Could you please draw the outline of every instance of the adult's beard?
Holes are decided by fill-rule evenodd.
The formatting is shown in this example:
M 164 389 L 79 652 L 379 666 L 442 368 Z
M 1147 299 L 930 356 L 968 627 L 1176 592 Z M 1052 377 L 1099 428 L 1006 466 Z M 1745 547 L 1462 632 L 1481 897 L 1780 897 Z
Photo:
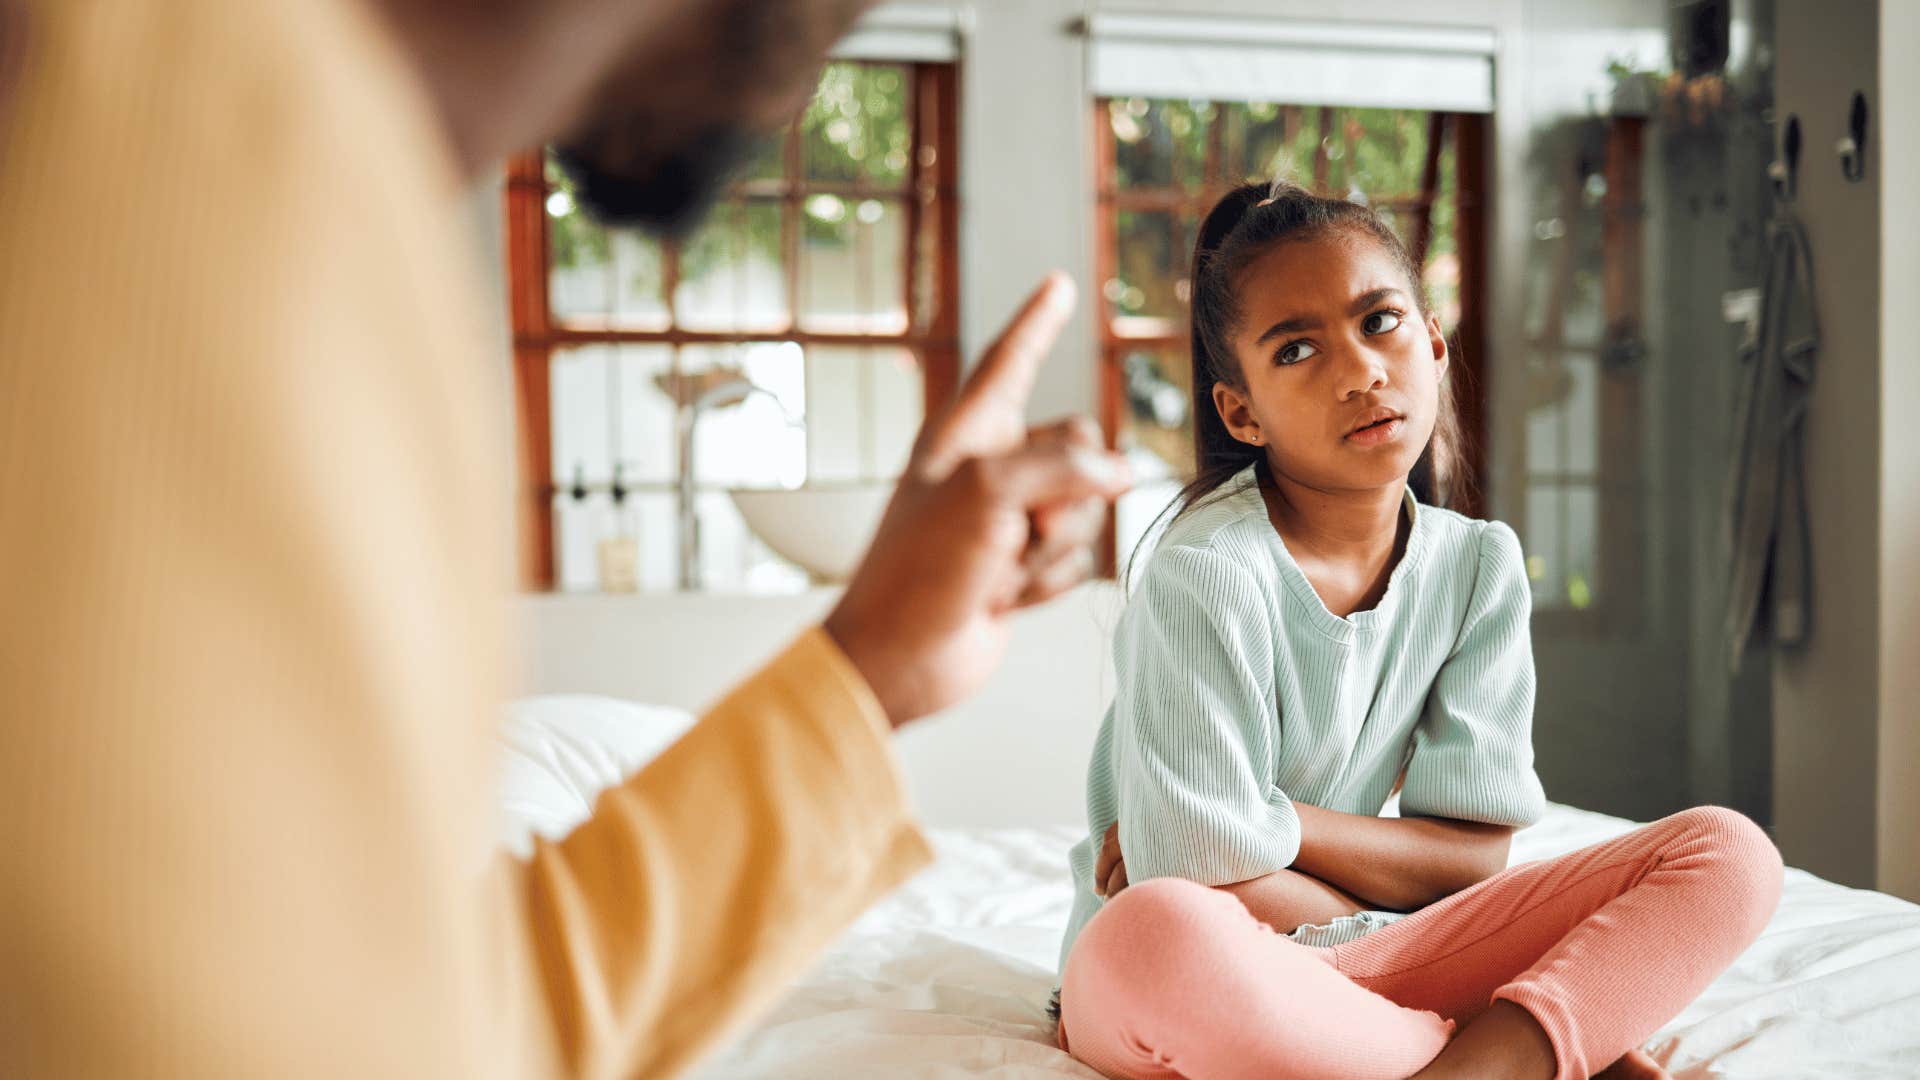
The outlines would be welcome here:
M 553 157 L 571 180 L 575 201 L 589 217 L 604 225 L 641 228 L 671 239 L 683 238 L 708 215 L 728 184 L 767 143 L 769 137 L 726 125 L 715 125 L 688 139 L 662 159 L 615 167 L 603 165 L 588 147 L 554 146 Z

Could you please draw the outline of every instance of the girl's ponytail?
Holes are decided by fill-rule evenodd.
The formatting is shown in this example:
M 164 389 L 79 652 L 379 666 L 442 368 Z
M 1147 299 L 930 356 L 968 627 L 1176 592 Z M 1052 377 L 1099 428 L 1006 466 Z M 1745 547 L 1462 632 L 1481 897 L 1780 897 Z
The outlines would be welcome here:
M 1233 438 L 1213 401 L 1213 387 L 1218 382 L 1240 385 L 1238 365 L 1218 331 L 1220 298 L 1212 287 L 1222 275 L 1212 265 L 1226 240 L 1266 194 L 1259 184 L 1244 184 L 1218 201 L 1203 221 L 1198 232 L 1189 275 L 1191 303 L 1190 340 L 1195 477 L 1173 502 L 1183 509 L 1265 455 L 1262 449 Z

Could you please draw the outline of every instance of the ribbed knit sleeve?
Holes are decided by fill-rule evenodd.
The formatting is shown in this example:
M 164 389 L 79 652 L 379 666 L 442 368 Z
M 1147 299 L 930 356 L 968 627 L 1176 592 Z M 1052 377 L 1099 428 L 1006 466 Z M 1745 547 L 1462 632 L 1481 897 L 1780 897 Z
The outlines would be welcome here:
M 1435 816 L 1522 827 L 1535 823 L 1545 812 L 1545 794 L 1534 768 L 1531 737 L 1536 681 L 1529 634 L 1530 586 L 1518 538 L 1504 522 L 1488 522 L 1482 531 L 1477 577 L 1457 641 L 1436 678 L 1414 734 L 1414 749 L 1401 795 L 1402 816 Z
M 1154 555 L 1116 631 L 1115 662 L 1119 676 L 1114 707 L 1111 769 L 1119 808 L 1120 842 L 1130 881 L 1173 875 L 1211 885 L 1242 881 L 1288 867 L 1298 853 L 1301 827 L 1291 800 L 1274 782 L 1279 731 L 1273 684 L 1273 631 L 1266 593 L 1242 565 L 1203 547 L 1172 547 Z

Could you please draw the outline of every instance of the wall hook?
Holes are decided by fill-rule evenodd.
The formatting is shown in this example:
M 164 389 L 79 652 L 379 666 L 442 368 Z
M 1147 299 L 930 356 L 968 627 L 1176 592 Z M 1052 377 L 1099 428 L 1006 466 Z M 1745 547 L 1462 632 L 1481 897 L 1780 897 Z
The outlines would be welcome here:
M 1790 114 L 1787 120 L 1783 139 L 1782 154 L 1770 163 L 1767 170 L 1773 182 L 1777 198 L 1790 203 L 1795 197 L 1797 185 L 1797 169 L 1801 143 L 1800 125 L 1796 114 Z
M 576 463 L 573 482 L 570 493 L 575 502 L 584 502 L 588 494 L 588 488 L 586 483 L 584 463 Z
M 1860 182 L 1866 176 L 1865 157 L 1867 141 L 1868 109 L 1863 93 L 1857 91 L 1853 94 L 1848 121 L 1848 135 L 1837 141 L 1835 149 L 1840 158 L 1843 176 L 1850 182 Z

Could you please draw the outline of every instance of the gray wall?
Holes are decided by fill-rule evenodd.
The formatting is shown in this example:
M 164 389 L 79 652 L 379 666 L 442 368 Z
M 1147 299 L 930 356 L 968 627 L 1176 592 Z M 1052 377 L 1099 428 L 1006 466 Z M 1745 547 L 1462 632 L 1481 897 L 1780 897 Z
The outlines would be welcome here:
M 1539 683 L 1535 744 L 1539 771 L 1550 798 L 1645 821 L 1685 806 L 1687 754 L 1685 656 L 1671 568 L 1664 545 L 1648 544 L 1640 624 L 1602 626 L 1536 621 L 1534 641 Z M 1568 117 L 1584 116 L 1609 104 L 1606 64 L 1615 55 L 1652 40 L 1656 59 L 1664 48 L 1665 6 L 1660 0 L 1530 0 L 1522 9 L 1507 52 L 1509 73 L 1497 102 L 1499 188 L 1492 273 L 1494 329 L 1491 360 L 1491 511 L 1527 533 L 1517 514 L 1527 465 L 1525 377 L 1531 321 L 1522 305 L 1529 276 L 1547 274 L 1546 253 L 1535 241 L 1533 185 L 1540 182 L 1528 159 L 1537 133 Z M 1655 468 L 1624 477 L 1617 462 L 1602 462 L 1603 475 L 1634 490 L 1639 521 L 1601 520 L 1601 545 L 1636 544 L 1641 536 L 1666 537 L 1665 471 Z M 1662 339 L 1665 309 L 1648 302 L 1645 331 L 1650 347 L 1638 375 L 1646 387 L 1642 454 L 1648 462 L 1660 459 L 1661 397 L 1650 390 L 1667 372 L 1671 351 Z M 1657 163 L 1648 164 L 1646 253 L 1657 252 L 1667 207 Z M 1649 298 L 1661 296 L 1660 261 L 1650 258 L 1645 290 Z
M 1671 477 L 1669 542 L 1675 564 L 1687 569 L 1674 579 L 1686 637 L 1685 702 L 1689 802 L 1734 806 L 1764 823 L 1771 823 L 1771 669 L 1764 651 L 1747 657 L 1737 678 L 1729 676 L 1723 628 L 1727 594 L 1724 523 L 1720 511 L 1726 493 L 1733 417 L 1717 404 L 1735 401 L 1738 378 L 1737 352 L 1745 327 L 1718 317 L 1721 297 L 1735 290 L 1750 289 L 1758 282 L 1763 224 L 1771 194 L 1765 171 L 1774 151 L 1764 109 L 1771 95 L 1772 0 L 1735 3 L 1735 16 L 1745 25 L 1729 65 L 1738 94 L 1749 102 L 1725 128 L 1662 143 L 1666 226 L 1649 252 L 1664 266 L 1670 296 L 1678 310 L 1667 319 L 1667 372 L 1657 391 L 1676 406 L 1668 410 L 1669 453 L 1656 466 Z
M 1899 240 L 1882 246 L 1880 342 L 1882 363 L 1881 486 L 1882 511 L 1881 580 L 1880 663 L 1880 734 L 1878 772 L 1878 888 L 1920 901 L 1920 607 L 1913 602 L 1920 597 L 1920 425 L 1913 422 L 1912 409 L 1920 400 L 1920 346 L 1916 346 L 1912 317 L 1914 301 L 1920 294 L 1920 206 L 1920 67 L 1911 61 L 1920 54 L 1920 3 L 1882 2 L 1880 13 L 1880 55 L 1904 61 L 1880 64 L 1876 130 L 1881 186 L 1882 236 Z
M 1844 182 L 1831 147 L 1844 131 L 1846 106 L 1853 89 L 1875 89 L 1878 6 L 1871 0 L 1836 0 L 1823 4 L 1781 3 L 1778 13 L 1777 117 L 1800 116 L 1804 143 L 1795 206 L 1808 231 L 1817 285 L 1815 296 L 1822 335 L 1807 426 L 1806 454 L 1813 556 L 1812 636 L 1804 649 L 1780 653 L 1774 661 L 1776 838 L 1789 862 L 1843 883 L 1870 887 L 1875 880 L 1878 726 L 1882 716 L 1879 639 L 1882 418 L 1879 285 L 1881 230 L 1878 154 L 1869 156 L 1869 178 L 1859 185 Z

